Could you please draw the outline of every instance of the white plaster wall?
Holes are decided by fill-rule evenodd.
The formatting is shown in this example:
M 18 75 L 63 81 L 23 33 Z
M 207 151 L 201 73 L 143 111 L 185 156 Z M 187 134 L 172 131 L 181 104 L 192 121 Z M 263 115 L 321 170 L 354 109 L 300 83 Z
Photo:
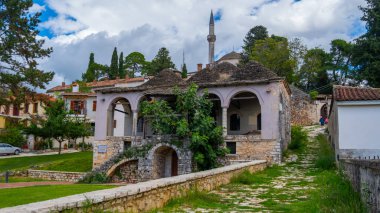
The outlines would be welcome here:
M 228 134 L 231 135 L 238 135 L 245 134 L 252 131 L 253 130 L 257 130 L 257 115 L 261 113 L 261 108 L 258 99 L 250 99 L 246 100 L 239 100 L 240 104 L 240 109 L 239 109 L 231 103 L 227 114 L 228 115 L 227 122 L 228 130 Z M 238 131 L 234 131 L 230 130 L 230 117 L 232 114 L 236 114 L 240 115 L 240 130 Z
M 95 96 L 93 97 L 88 97 L 86 101 L 86 109 L 87 117 L 90 121 L 91 122 L 95 122 L 96 116 L 96 111 L 93 111 L 93 101 L 96 101 L 96 97 Z
M 339 130 L 339 149 L 380 149 L 380 144 L 379 140 L 380 136 L 380 105 L 362 105 L 358 106 L 338 106 L 338 110 L 339 118 L 338 116 Z
M 114 120 L 116 120 L 116 128 L 114 128 L 114 131 L 113 136 L 130 136 L 132 131 L 132 125 L 131 127 L 132 121 L 132 116 L 130 111 L 127 112 L 130 114 L 125 114 L 121 112 L 115 111 L 114 112 Z M 122 105 L 123 104 L 117 104 L 115 108 L 116 109 L 123 111 L 125 111 L 125 110 Z

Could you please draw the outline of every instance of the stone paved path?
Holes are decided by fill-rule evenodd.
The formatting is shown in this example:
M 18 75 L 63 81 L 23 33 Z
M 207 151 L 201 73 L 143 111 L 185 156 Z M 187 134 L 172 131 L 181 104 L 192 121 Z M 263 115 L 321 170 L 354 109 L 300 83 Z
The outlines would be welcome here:
M 41 181 L 39 182 L 25 182 L 7 183 L 0 183 L 0 189 L 9 188 L 16 188 L 32 186 L 47 185 L 63 185 L 74 184 L 69 182 L 51 181 Z
M 316 158 L 316 152 L 319 144 L 314 144 L 312 138 L 319 134 L 324 132 L 325 128 L 317 126 L 304 127 L 308 132 L 310 139 L 307 145 L 306 151 L 298 155 L 294 154 L 289 156 L 286 161 L 272 171 L 281 173 L 268 180 L 261 183 L 259 181 L 253 185 L 229 184 L 211 192 L 212 193 L 220 195 L 222 202 L 220 203 L 224 203 L 229 207 L 214 208 L 210 209 L 196 208 L 197 209 L 187 206 L 182 206 L 174 211 L 178 212 L 190 212 L 194 213 L 203 212 L 287 212 L 285 205 L 294 203 L 308 199 L 309 192 L 316 186 L 313 182 L 315 173 L 317 169 L 314 166 L 313 160 Z M 279 210 L 283 208 L 285 211 Z

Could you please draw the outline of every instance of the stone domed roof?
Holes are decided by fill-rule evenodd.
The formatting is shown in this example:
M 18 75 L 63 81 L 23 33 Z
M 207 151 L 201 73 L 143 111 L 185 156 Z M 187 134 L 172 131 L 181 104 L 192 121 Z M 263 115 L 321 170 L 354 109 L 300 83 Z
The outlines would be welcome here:
M 231 60 L 235 59 L 240 60 L 241 58 L 241 57 L 240 53 L 238 53 L 234 51 L 231 52 L 221 57 L 218 61 L 219 62 L 225 60 Z

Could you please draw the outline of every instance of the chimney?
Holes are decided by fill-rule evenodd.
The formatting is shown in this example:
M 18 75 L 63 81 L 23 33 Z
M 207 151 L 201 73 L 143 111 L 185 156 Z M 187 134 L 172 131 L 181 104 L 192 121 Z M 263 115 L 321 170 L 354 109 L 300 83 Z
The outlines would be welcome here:
M 72 85 L 72 92 L 79 92 L 79 83 L 78 85 L 75 81 Z
M 62 86 L 65 87 L 65 82 L 62 82 Z
M 201 64 L 197 64 L 197 71 L 201 71 L 202 69 L 202 64 L 200 63 Z

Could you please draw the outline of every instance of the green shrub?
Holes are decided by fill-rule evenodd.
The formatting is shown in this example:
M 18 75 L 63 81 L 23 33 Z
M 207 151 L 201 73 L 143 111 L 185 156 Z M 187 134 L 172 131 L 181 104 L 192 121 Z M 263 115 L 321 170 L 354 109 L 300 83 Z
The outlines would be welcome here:
M 93 172 L 88 174 L 80 181 L 78 182 L 83 183 L 89 183 L 94 184 L 105 183 L 109 182 L 109 178 L 107 177 L 106 173 L 101 172 Z
M 288 144 L 288 149 L 294 150 L 298 150 L 305 146 L 306 143 L 308 138 L 307 133 L 305 130 L 303 130 L 301 126 L 292 126 L 291 131 L 291 141 L 289 145 Z
M 319 93 L 317 92 L 319 91 L 311 91 L 309 94 L 311 99 L 314 100 L 316 99 Z
M 8 127 L 10 128 L 6 128 L 0 135 L 0 140 L 1 142 L 10 144 L 17 147 L 21 147 L 25 145 L 26 144 L 26 140 L 20 129 L 16 127 Z
M 327 139 L 325 135 L 321 134 L 320 134 L 315 139 L 318 144 L 319 142 L 319 148 L 316 161 L 316 167 L 322 169 L 326 170 L 333 169 L 336 167 L 335 160 L 335 156 L 334 152 Z

